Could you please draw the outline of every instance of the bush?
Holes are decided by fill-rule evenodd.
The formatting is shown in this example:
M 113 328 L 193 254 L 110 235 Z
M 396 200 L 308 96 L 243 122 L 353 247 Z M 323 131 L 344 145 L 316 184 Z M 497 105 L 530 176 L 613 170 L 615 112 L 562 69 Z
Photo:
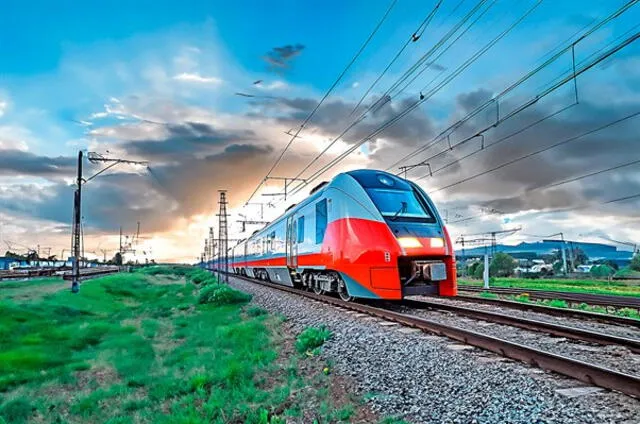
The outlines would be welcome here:
M 629 266 L 629 268 L 630 268 L 635 271 L 640 271 L 640 253 L 636 253 L 631 262 Z
M 30 402 L 25 398 L 18 398 L 7 402 L 0 407 L 0 417 L 4 419 L 8 423 L 22 423 L 27 421 L 32 414 L 34 409 Z
M 591 268 L 590 273 L 593 277 L 599 278 L 603 278 L 611 276 L 615 273 L 615 270 L 607 265 L 598 265 Z
M 246 312 L 249 317 L 255 317 L 264 315 L 268 314 L 266 310 L 262 308 L 253 306 L 255 307 L 252 307 L 248 308 Z
M 296 344 L 296 348 L 298 352 L 302 353 L 310 351 L 314 349 L 318 348 L 324 344 L 324 342 L 331 338 L 332 334 L 324 325 L 320 327 L 310 327 L 306 329 L 297 337 Z
M 483 279 L 484 269 L 484 264 L 480 263 L 478 263 L 478 264 L 475 268 L 473 273 L 473 277 L 476 279 Z
M 250 302 L 251 298 L 251 295 L 235 290 L 225 285 L 220 285 L 218 286 L 207 286 L 202 289 L 199 296 L 198 303 L 203 304 L 210 304 L 216 306 Z

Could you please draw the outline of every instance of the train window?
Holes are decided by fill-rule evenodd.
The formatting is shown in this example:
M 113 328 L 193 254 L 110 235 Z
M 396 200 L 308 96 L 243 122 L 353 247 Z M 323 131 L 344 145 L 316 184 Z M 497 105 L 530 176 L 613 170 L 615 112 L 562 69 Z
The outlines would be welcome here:
M 304 240 L 304 225 L 305 221 L 304 216 L 302 216 L 298 218 L 297 238 L 297 243 L 302 243 Z
M 316 244 L 322 243 L 326 229 L 328 221 L 327 212 L 327 203 L 326 199 L 317 202 L 316 205 Z
M 414 191 L 392 189 L 372 188 L 365 189 L 383 216 L 391 220 L 400 220 L 404 221 L 417 220 L 422 221 L 435 222 L 435 219 L 427 206 L 419 199 Z

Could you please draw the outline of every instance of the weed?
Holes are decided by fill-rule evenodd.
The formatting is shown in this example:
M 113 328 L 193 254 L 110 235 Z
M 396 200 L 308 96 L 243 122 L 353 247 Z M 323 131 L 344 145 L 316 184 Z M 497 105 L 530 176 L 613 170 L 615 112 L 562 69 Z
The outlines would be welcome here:
M 229 305 L 233 304 L 246 303 L 251 300 L 251 295 L 238 291 L 224 285 L 217 286 L 208 286 L 202 289 L 197 303 L 204 304 L 208 304 L 216 306 Z
M 326 327 L 322 326 L 320 327 L 310 327 L 306 329 L 298 335 L 295 346 L 298 352 L 303 353 L 311 351 L 322 346 L 324 342 L 331 338 L 332 334 Z
M 479 294 L 480 297 L 488 299 L 498 299 L 499 297 L 497 294 L 485 291 L 484 291 Z
M 19 424 L 27 421 L 32 414 L 34 408 L 30 402 L 25 398 L 21 397 L 4 403 L 0 408 L 0 416 L 8 423 L 12 423 Z
M 566 301 L 564 300 L 553 299 L 548 302 L 548 306 L 558 308 L 567 308 L 569 307 Z
M 250 317 L 256 317 L 265 315 L 268 313 L 265 309 L 255 306 L 250 306 L 246 311 L 247 315 Z

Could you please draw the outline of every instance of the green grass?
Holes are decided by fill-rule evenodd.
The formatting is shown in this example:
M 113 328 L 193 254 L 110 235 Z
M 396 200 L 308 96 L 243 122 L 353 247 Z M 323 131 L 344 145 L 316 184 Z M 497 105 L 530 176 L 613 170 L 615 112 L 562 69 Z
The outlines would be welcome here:
M 498 299 L 499 297 L 497 294 L 485 291 L 484 291 L 480 293 L 479 292 L 479 297 L 485 298 L 488 299 Z
M 623 308 L 617 309 L 583 303 L 576 305 L 571 305 L 563 300 L 554 299 L 532 300 L 525 294 L 516 296 L 510 295 L 505 297 L 509 300 L 552 307 L 561 308 L 576 309 L 591 312 L 620 316 L 640 320 L 640 312 L 632 308 Z
M 618 281 L 576 280 L 564 280 L 560 279 L 538 280 L 511 278 L 495 278 L 490 287 L 513 288 L 518 288 L 536 290 L 558 291 L 582 293 L 602 294 L 632 296 L 640 297 L 640 285 L 628 282 Z M 466 285 L 471 286 L 482 286 L 483 282 L 475 280 L 459 280 L 458 282 L 461 289 Z
M 331 332 L 323 326 L 319 327 L 310 327 L 301 332 L 298 336 L 296 342 L 296 349 L 301 353 L 310 352 L 322 346 L 331 336 Z
M 56 282 L 42 282 L 15 287 L 11 297 L 0 291 L 0 423 L 50 422 L 55 423 L 182 423 L 186 424 L 238 422 L 268 424 L 278 423 L 303 410 L 310 398 L 323 407 L 318 412 L 322 422 L 348 421 L 355 410 L 352 403 L 335 403 L 330 397 L 328 387 L 331 377 L 318 371 L 319 379 L 312 381 L 298 371 L 299 361 L 313 361 L 318 359 L 304 357 L 290 361 L 280 354 L 284 338 L 281 320 L 258 308 L 244 306 L 251 297 L 224 286 L 218 286 L 210 276 L 193 284 L 201 270 L 181 269 L 175 273 L 153 267 L 135 273 L 113 275 L 83 283 L 79 294 L 71 294 L 65 285 L 58 291 L 49 290 Z M 200 293 L 215 292 L 214 301 L 200 303 Z M 47 288 L 45 294 L 32 295 L 34 287 Z

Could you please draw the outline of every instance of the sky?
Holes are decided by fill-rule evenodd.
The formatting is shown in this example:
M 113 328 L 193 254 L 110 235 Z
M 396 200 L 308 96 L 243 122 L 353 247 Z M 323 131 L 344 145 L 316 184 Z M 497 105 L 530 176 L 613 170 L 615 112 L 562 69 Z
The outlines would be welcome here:
M 141 235 L 131 260 L 195 261 L 211 225 L 217 230 L 218 189 L 228 189 L 232 238 L 243 238 L 259 227 L 249 225 L 242 234 L 239 213 L 252 220 L 271 220 L 305 196 L 314 185 L 349 169 L 368 168 L 400 173 L 398 166 L 423 164 L 406 173 L 432 196 L 454 237 L 513 228 L 522 229 L 502 241 L 512 243 L 562 232 L 567 239 L 586 241 L 640 241 L 640 152 L 640 42 L 631 37 L 637 35 L 640 7 L 634 4 L 610 21 L 602 22 L 629 1 L 470 0 L 324 1 L 214 1 L 60 2 L 7 0 L 0 18 L 0 250 L 40 248 L 60 257 L 69 256 L 73 187 L 78 151 L 147 162 L 149 167 L 121 164 L 90 180 L 84 188 L 83 217 L 85 252 L 90 257 L 113 256 L 119 245 L 119 227 L 130 238 L 140 221 Z M 293 197 L 261 196 L 282 191 L 282 183 L 275 180 L 259 185 L 305 119 L 312 115 L 270 175 L 310 179 L 308 186 L 295 184 Z M 257 187 L 250 203 L 272 201 L 261 219 L 258 205 L 244 205 Z M 346 151 L 352 152 L 322 173 L 316 172 Z M 86 179 L 102 167 L 84 161 Z

